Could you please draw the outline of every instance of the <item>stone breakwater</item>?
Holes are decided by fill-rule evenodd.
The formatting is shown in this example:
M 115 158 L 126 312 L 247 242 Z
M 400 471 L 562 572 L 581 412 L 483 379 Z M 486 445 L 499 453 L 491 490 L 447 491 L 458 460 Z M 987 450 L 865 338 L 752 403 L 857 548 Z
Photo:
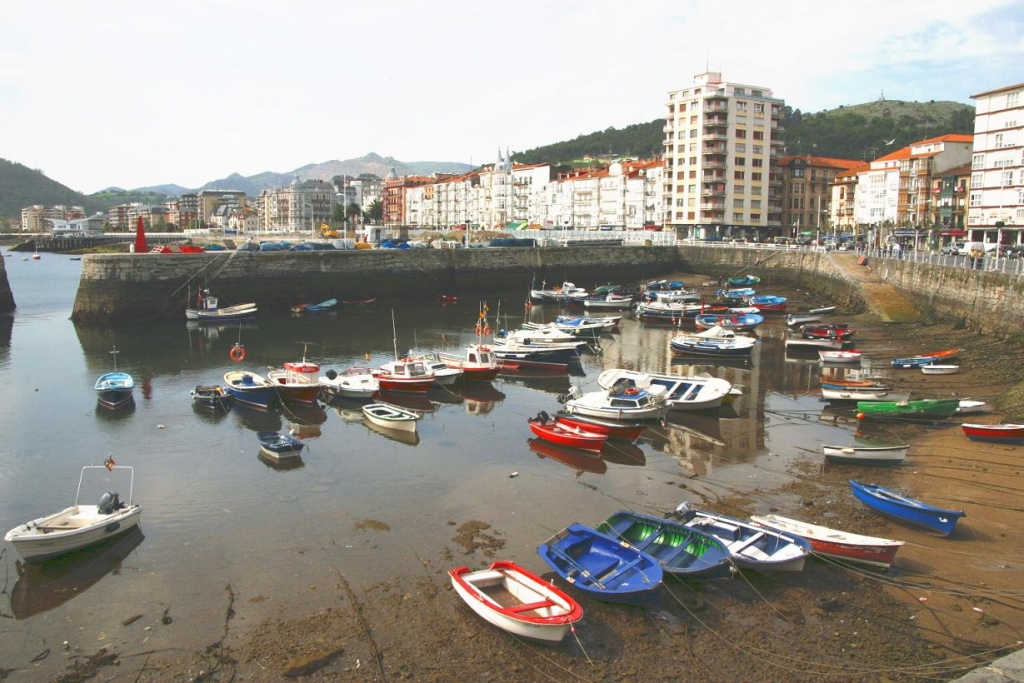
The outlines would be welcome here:
M 6 261 L 0 257 L 0 314 L 5 314 L 13 312 L 16 306 L 12 292 L 8 280 L 6 268 Z

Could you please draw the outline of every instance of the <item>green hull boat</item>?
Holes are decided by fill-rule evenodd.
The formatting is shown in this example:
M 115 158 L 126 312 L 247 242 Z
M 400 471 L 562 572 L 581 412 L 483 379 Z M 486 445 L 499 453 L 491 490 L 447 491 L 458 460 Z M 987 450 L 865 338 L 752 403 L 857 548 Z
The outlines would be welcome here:
M 949 399 L 928 399 L 905 401 L 865 401 L 857 402 L 857 417 L 863 419 L 873 419 L 930 420 L 947 418 L 954 414 L 959 406 L 959 398 Z

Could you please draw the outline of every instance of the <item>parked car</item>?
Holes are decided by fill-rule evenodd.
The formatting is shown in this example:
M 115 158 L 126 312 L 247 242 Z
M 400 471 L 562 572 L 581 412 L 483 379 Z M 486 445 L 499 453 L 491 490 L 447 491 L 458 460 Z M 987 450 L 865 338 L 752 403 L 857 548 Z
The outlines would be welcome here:
M 940 248 L 940 253 L 948 255 L 964 255 L 965 242 L 961 241 L 954 241 Z

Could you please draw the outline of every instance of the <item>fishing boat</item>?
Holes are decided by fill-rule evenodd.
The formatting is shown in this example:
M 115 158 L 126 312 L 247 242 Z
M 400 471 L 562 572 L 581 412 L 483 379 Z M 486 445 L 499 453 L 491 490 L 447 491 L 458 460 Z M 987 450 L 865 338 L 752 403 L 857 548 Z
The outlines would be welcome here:
M 699 302 L 701 298 L 700 293 L 693 289 L 680 288 L 678 289 L 651 291 L 645 297 L 650 301 L 657 301 L 666 303 L 675 302 Z
M 663 571 L 660 564 L 647 554 L 582 524 L 573 523 L 537 547 L 539 556 L 564 579 L 578 588 L 603 601 L 627 603 L 637 603 L 652 598 L 655 591 L 663 582 Z
M 391 361 L 382 365 L 376 375 L 380 390 L 392 392 L 426 393 L 434 382 L 435 376 L 433 371 L 422 361 L 407 358 Z
M 409 432 L 415 432 L 417 428 L 417 423 L 420 418 L 419 413 L 386 403 L 371 403 L 361 407 L 364 417 L 371 423 L 385 429 Z
M 495 561 L 486 570 L 470 571 L 468 567 L 459 567 L 448 572 L 455 591 L 477 615 L 493 625 L 515 635 L 551 643 L 561 642 L 574 623 L 583 618 L 583 609 L 573 598 L 556 587 L 510 561 Z
M 862 358 L 863 354 L 860 350 L 853 349 L 849 350 L 831 350 L 823 349 L 818 352 L 820 360 L 825 363 L 848 364 L 853 364 L 860 363 Z
M 580 361 L 579 351 L 574 347 L 570 348 L 561 348 L 520 344 L 506 341 L 503 345 L 492 347 L 493 352 L 500 365 L 500 371 L 504 371 L 524 369 L 534 369 L 549 372 L 566 372 L 570 366 L 579 365 Z
M 878 446 L 867 446 L 855 445 L 847 446 L 822 444 L 822 449 L 827 461 L 839 464 L 874 465 L 886 465 L 902 463 L 910 446 L 906 445 Z
M 581 339 L 570 333 L 562 330 L 555 326 L 548 325 L 533 329 L 525 328 L 511 331 L 501 330 L 493 337 L 494 345 L 499 346 L 508 344 L 528 347 L 561 348 L 572 349 L 578 351 L 589 344 L 586 339 Z
M 754 329 L 765 321 L 762 315 L 750 313 L 752 314 L 729 314 L 725 315 L 709 314 L 698 314 L 695 318 L 696 327 L 702 330 L 706 330 L 716 326 L 737 331 L 746 331 Z
M 685 334 L 674 337 L 670 341 L 670 347 L 673 352 L 694 355 L 724 357 L 746 357 L 750 355 L 752 350 L 759 342 L 756 338 L 744 335 L 737 335 L 733 330 L 724 328 L 720 326 L 714 326 L 702 332 L 695 334 Z
M 319 378 L 320 390 L 329 401 L 339 397 L 350 398 L 370 398 L 380 389 L 375 370 L 362 366 L 351 366 L 339 372 L 333 369 L 328 370 L 323 377 Z
M 142 509 L 133 499 L 134 468 L 116 465 L 109 457 L 104 465 L 90 465 L 82 468 L 74 505 L 56 513 L 35 519 L 12 529 L 5 534 L 4 540 L 12 545 L 27 562 L 40 561 L 84 548 L 139 526 Z M 83 482 L 87 473 L 95 474 L 101 471 L 127 473 L 129 480 L 129 494 L 127 502 L 121 501 L 118 493 L 111 491 L 103 493 L 96 505 L 80 503 Z
M 576 286 L 573 282 L 565 281 L 560 286 L 550 289 L 530 290 L 530 299 L 535 303 L 569 303 L 575 301 L 581 301 L 590 296 L 586 289 Z
M 966 516 L 966 512 L 940 508 L 908 497 L 894 491 L 875 484 L 865 484 L 851 479 L 849 483 L 854 496 L 863 503 L 877 512 L 900 522 L 934 531 L 946 537 L 952 533 L 958 520 Z
M 235 399 L 239 403 L 265 409 L 276 402 L 278 398 L 277 388 L 275 384 L 258 374 L 250 371 L 237 370 L 227 372 L 224 376 L 224 387 Z
M 450 366 L 440 355 L 438 352 L 430 352 L 421 354 L 412 354 L 407 357 L 408 360 L 414 362 L 418 361 L 424 363 L 434 375 L 433 384 L 436 386 L 450 387 L 463 376 L 463 369 Z
M 212 296 L 209 289 L 204 289 L 197 293 L 197 308 L 186 308 L 185 312 L 187 320 L 197 320 L 207 322 L 219 322 L 231 320 L 240 320 L 253 317 L 257 314 L 257 305 L 251 302 L 231 306 L 223 308 L 219 307 L 219 297 Z
M 822 386 L 821 391 L 822 399 L 828 401 L 848 401 L 869 402 L 873 401 L 904 402 L 909 401 L 910 392 L 893 392 L 890 388 L 859 387 L 852 387 L 837 389 L 832 389 Z
M 688 579 L 716 579 L 730 577 L 734 570 L 731 553 L 721 540 L 675 521 L 626 510 L 619 510 L 598 526 L 597 531 L 619 540 L 649 555 L 659 563 L 665 573 Z
M 546 441 L 563 446 L 596 452 L 600 452 L 609 435 L 596 432 L 590 432 L 580 427 L 568 424 L 560 424 L 545 412 L 541 412 L 535 417 L 527 419 L 531 430 L 536 436 Z
M 583 305 L 585 309 L 592 310 L 625 310 L 631 308 L 634 302 L 634 297 L 630 295 L 614 293 L 608 293 L 606 296 L 587 298 L 583 300 Z
M 751 516 L 751 521 L 760 526 L 802 537 L 810 543 L 813 552 L 818 555 L 883 568 L 891 566 L 899 549 L 905 544 L 901 541 L 862 535 L 796 520 L 772 514 L 762 516 Z
M 899 368 L 915 368 L 936 363 L 942 360 L 949 360 L 955 357 L 961 353 L 962 349 L 949 349 L 939 351 L 921 354 L 913 356 L 894 358 L 891 362 L 891 366 Z
M 656 301 L 639 302 L 634 308 L 635 316 L 642 321 L 649 322 L 674 322 L 684 318 L 692 317 L 704 312 L 707 307 L 701 303 Z
M 478 344 L 470 344 L 463 348 L 460 354 L 441 351 L 437 352 L 437 356 L 450 368 L 462 370 L 462 377 L 465 381 L 488 382 L 496 377 L 500 368 L 498 360 L 490 346 Z
M 611 332 L 618 328 L 623 315 L 595 316 L 574 316 L 560 315 L 556 317 L 555 322 L 561 324 L 574 325 L 581 322 L 586 323 L 595 323 L 602 325 L 602 332 Z
M 857 403 L 857 419 L 877 419 L 916 420 L 937 420 L 947 418 L 954 414 L 959 405 L 959 399 L 952 398 L 948 399 L 929 399 L 894 401 L 861 401 Z
M 656 396 L 651 390 L 628 387 L 621 390 L 601 390 L 584 393 L 578 386 L 573 385 L 567 394 L 562 396 L 565 412 L 615 420 L 642 420 L 660 417 L 666 408 L 660 393 Z
M 999 443 L 1007 443 L 1024 442 L 1024 424 L 1001 423 L 997 424 L 964 423 L 961 428 L 969 440 Z
M 599 386 L 604 389 L 620 392 L 631 387 L 650 391 L 654 388 L 662 388 L 657 393 L 665 404 L 668 410 L 703 410 L 719 408 L 732 389 L 732 385 L 729 381 L 706 374 L 687 376 L 640 372 L 626 369 L 616 368 L 602 371 L 597 380 Z
M 279 396 L 282 400 L 308 404 L 315 403 L 320 396 L 320 365 L 307 361 L 304 348 L 302 360 L 295 362 L 285 363 L 282 369 L 269 370 L 266 378 L 275 385 Z
M 645 427 L 644 423 L 640 422 L 632 423 L 614 420 L 607 420 L 597 417 L 561 412 L 557 412 L 554 417 L 556 422 L 571 427 L 578 427 L 586 431 L 602 434 L 606 434 L 609 440 L 632 442 L 640 437 Z
M 762 571 L 801 572 L 811 549 L 810 544 L 801 537 L 760 527 L 739 519 L 690 507 L 685 501 L 675 509 L 674 515 L 685 525 L 716 537 L 725 544 L 738 567 Z
M 804 324 L 801 329 L 801 334 L 804 338 L 811 339 L 826 339 L 849 340 L 855 336 L 856 330 L 847 323 L 824 324 L 820 323 Z
M 299 457 L 304 446 L 304 442 L 287 434 L 267 431 L 257 433 L 257 438 L 260 444 L 261 452 L 271 460 L 276 461 Z
M 600 322 L 588 322 L 582 317 L 571 323 L 561 323 L 556 321 L 544 323 L 523 322 L 521 329 L 525 331 L 536 332 L 542 332 L 546 330 L 553 330 L 567 334 L 576 339 L 587 339 L 591 340 L 599 338 L 605 331 L 605 325 Z
M 845 343 L 843 339 L 820 338 L 787 337 L 784 342 L 785 349 L 816 349 L 841 350 Z
M 191 392 L 191 396 L 194 404 L 207 408 L 225 410 L 228 408 L 233 400 L 232 396 L 221 385 L 196 385 Z
M 114 371 L 100 376 L 93 387 L 99 404 L 107 408 L 115 409 L 128 404 L 133 400 L 134 379 L 128 373 L 116 371 L 116 356 L 119 352 L 115 345 L 111 352 L 114 358 Z
M 601 455 L 593 452 L 560 445 L 540 438 L 533 438 L 528 441 L 529 449 L 539 457 L 557 462 L 575 471 L 579 477 L 583 473 L 603 475 L 607 472 L 607 464 Z
M 951 364 L 928 364 L 920 366 L 920 369 L 923 374 L 930 375 L 947 375 L 959 373 L 960 366 Z

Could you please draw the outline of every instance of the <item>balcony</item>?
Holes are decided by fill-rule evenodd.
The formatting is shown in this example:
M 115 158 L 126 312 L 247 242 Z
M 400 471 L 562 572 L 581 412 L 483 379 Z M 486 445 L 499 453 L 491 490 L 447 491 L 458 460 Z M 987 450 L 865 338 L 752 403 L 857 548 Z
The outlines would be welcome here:
M 726 133 L 710 132 L 706 131 L 703 136 L 703 140 L 708 141 L 728 141 L 729 137 Z M 704 149 L 707 151 L 707 148 Z
M 704 169 L 726 169 L 726 161 L 723 159 L 719 159 L 706 159 L 703 164 Z
M 719 128 L 728 126 L 728 117 L 720 114 L 714 114 L 705 118 L 705 127 Z
M 727 145 L 723 143 L 718 143 L 716 144 L 707 144 L 702 147 L 701 153 L 704 154 L 725 155 L 728 151 Z M 723 135 L 723 139 L 725 139 Z
M 704 111 L 705 114 L 716 113 L 728 113 L 728 104 L 725 102 L 717 102 L 705 101 Z
M 711 186 L 702 188 L 700 195 L 703 197 L 724 197 L 726 194 L 726 186 L 723 184 L 716 184 Z

